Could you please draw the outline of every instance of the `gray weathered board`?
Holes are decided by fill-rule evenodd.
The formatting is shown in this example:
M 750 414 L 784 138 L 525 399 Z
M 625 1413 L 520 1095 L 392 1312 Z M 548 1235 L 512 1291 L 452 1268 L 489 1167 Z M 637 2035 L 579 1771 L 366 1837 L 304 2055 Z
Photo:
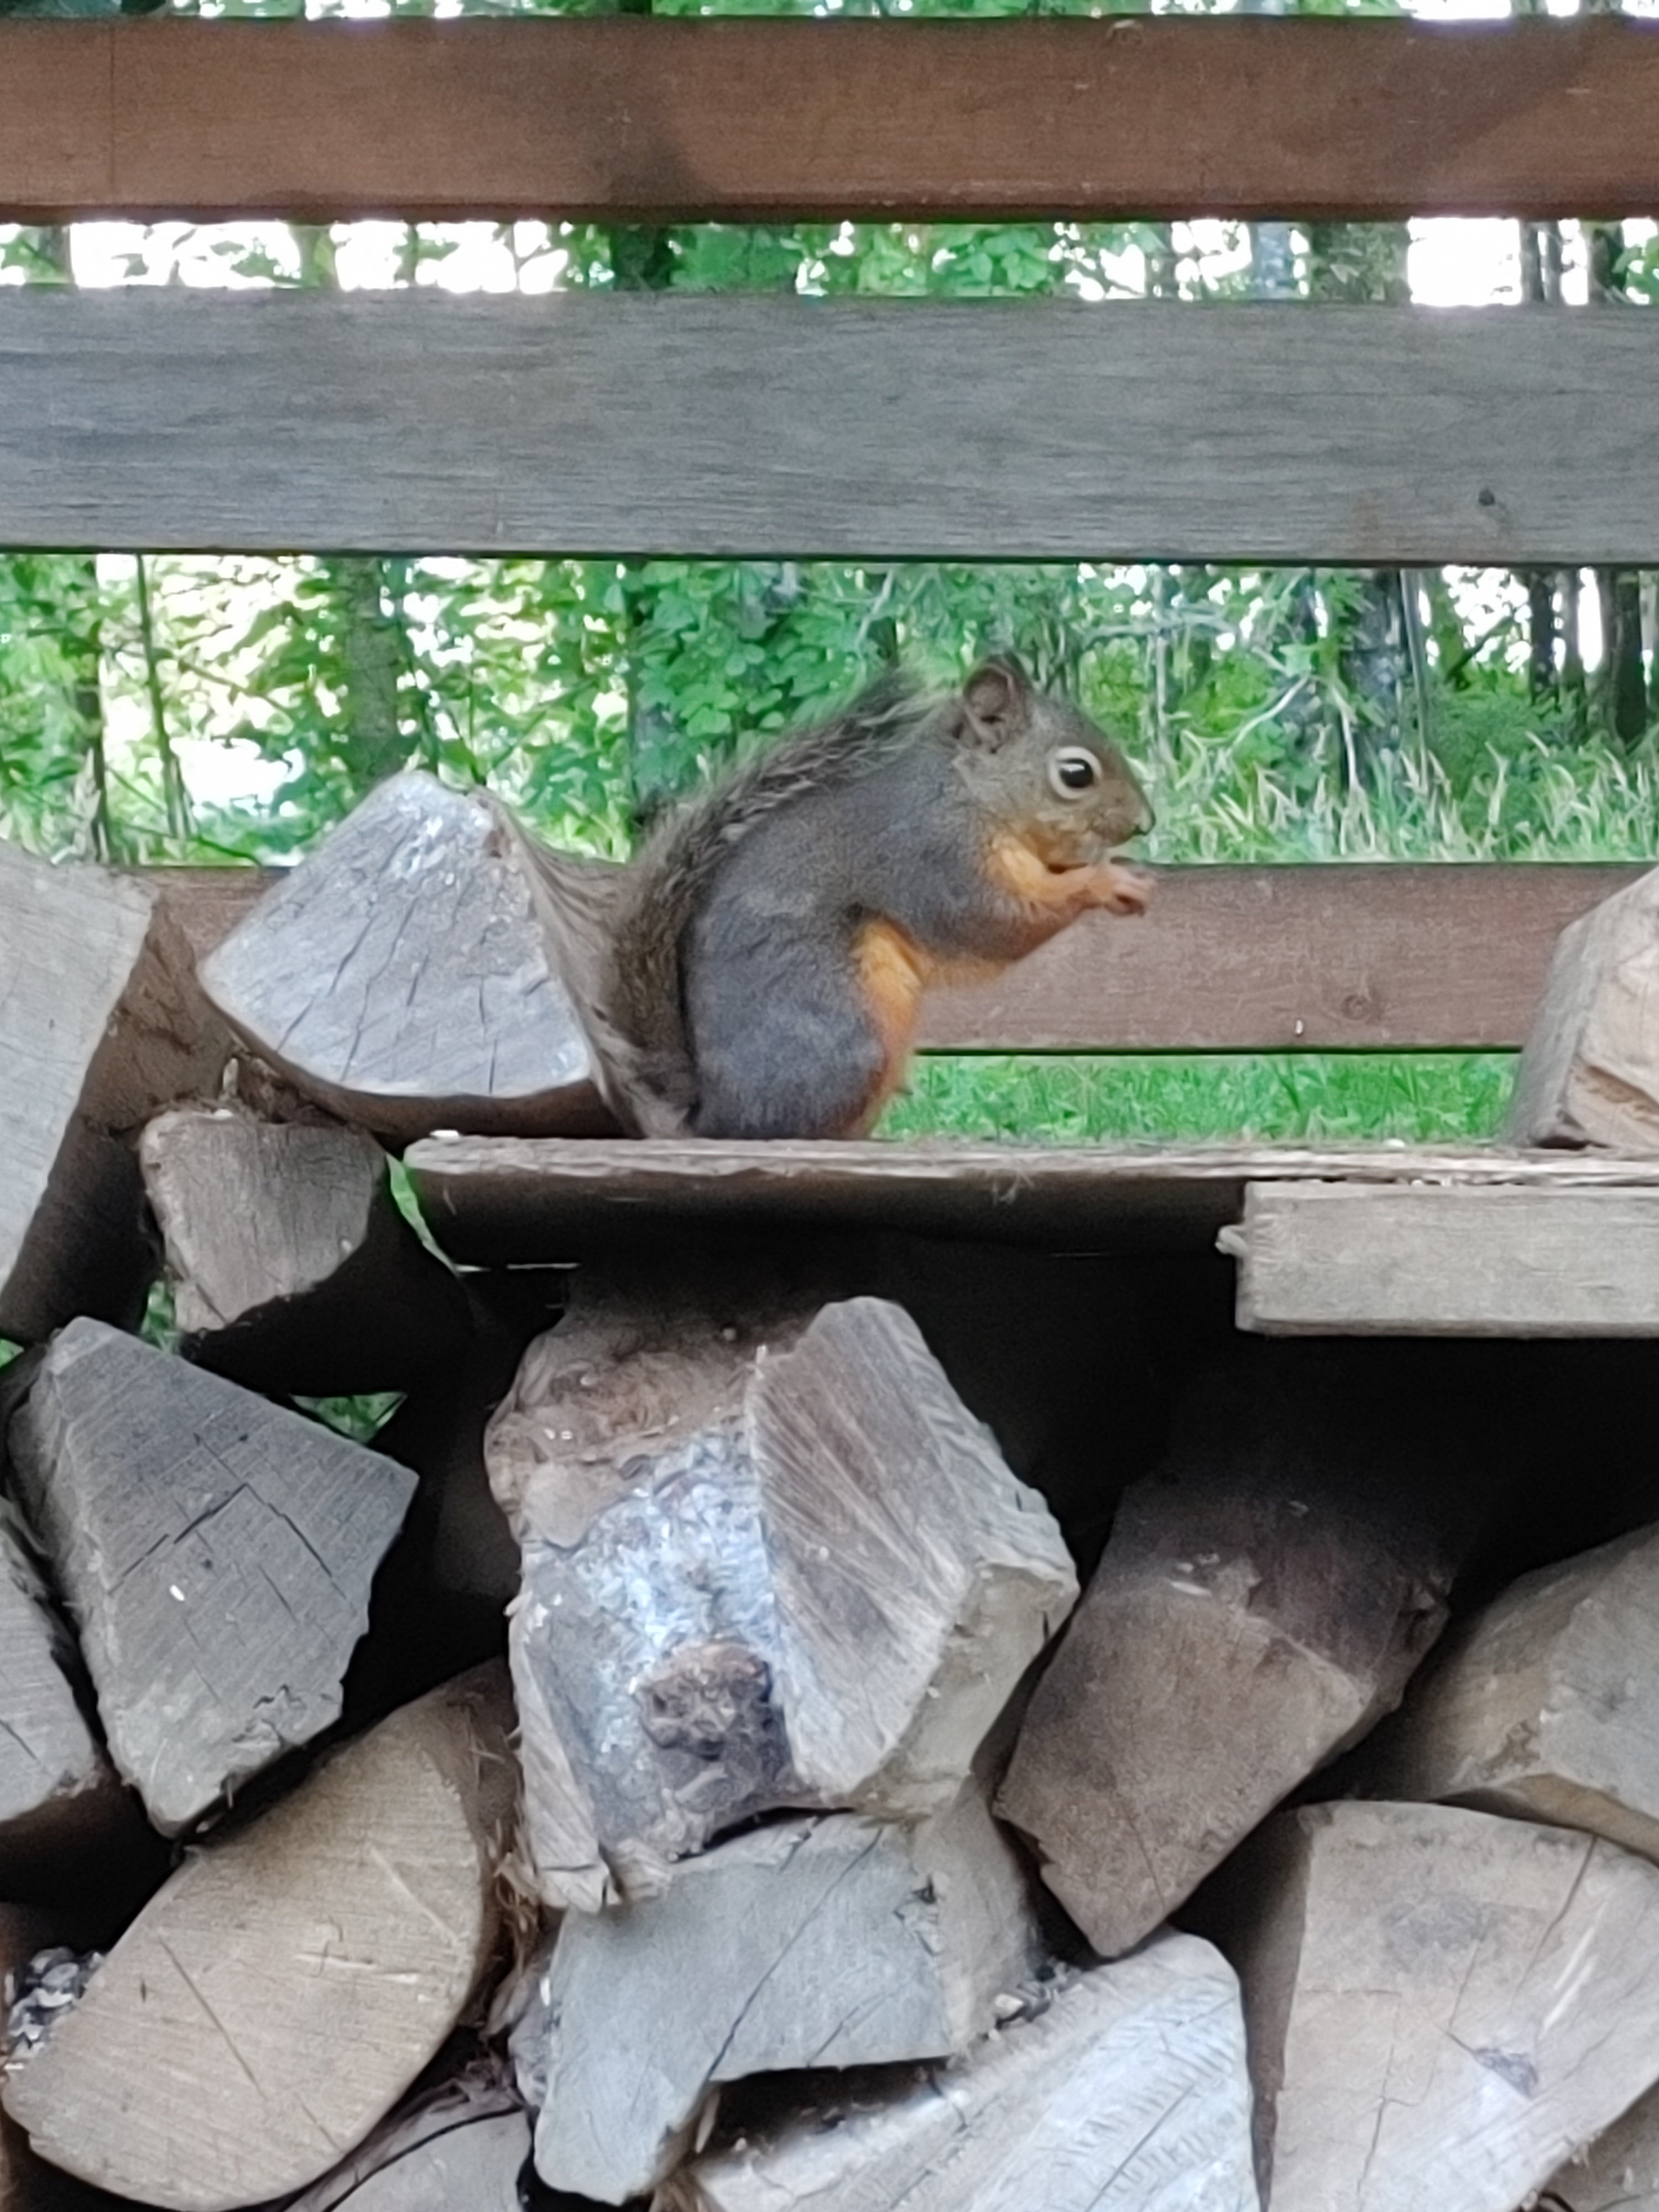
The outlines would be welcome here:
M 1659 1161 L 1600 1155 L 1378 1146 L 1314 1150 L 1258 1145 L 1064 1147 L 875 1140 L 787 1142 L 431 1139 L 410 1146 L 405 1157 L 427 1223 L 448 1255 L 466 1263 L 495 1267 L 565 1260 L 629 1233 L 674 1239 L 689 1225 L 808 1230 L 888 1230 L 1040 1244 L 1072 1251 L 1175 1247 L 1203 1249 L 1241 1213 L 1248 1185 L 1327 1181 L 1389 1187 L 1419 1181 L 1559 1192 L 1595 1188 L 1645 1190 L 1659 1209 Z
M 920 1046 L 932 1051 L 1197 1051 L 1507 1049 L 1528 1038 L 1559 933 L 1641 876 L 1638 865 L 1532 862 L 1517 863 L 1337 863 L 1267 866 L 1211 864 L 1157 869 L 1155 902 L 1144 928 L 1088 916 L 1012 969 L 981 981 L 929 991 L 924 1002 Z M 199 958 L 223 942 L 273 880 L 276 872 L 207 866 L 143 871 Z
M 1319 307 L 585 297 L 466 300 L 424 295 L 212 296 L 175 289 L 88 293 L 21 289 L 0 295 L 0 542 L 16 546 L 371 550 L 1104 558 L 1158 556 L 1371 563 L 1651 562 L 1659 556 L 1659 319 L 1642 314 Z
M 1449 1188 L 1419 1183 L 1377 1189 L 1333 1183 L 1256 1183 L 1247 1190 L 1243 1223 L 1224 1232 L 1222 1246 L 1240 1261 L 1237 1320 L 1240 1328 L 1273 1334 L 1374 1334 L 1600 1337 L 1659 1335 L 1659 1188 Z

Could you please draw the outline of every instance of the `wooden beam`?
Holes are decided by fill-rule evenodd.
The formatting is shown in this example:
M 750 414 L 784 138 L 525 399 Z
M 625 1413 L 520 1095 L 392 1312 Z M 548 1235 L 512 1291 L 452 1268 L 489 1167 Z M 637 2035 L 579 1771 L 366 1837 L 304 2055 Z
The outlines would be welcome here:
M 1549 312 L 893 301 L 685 297 L 447 298 L 420 295 L 222 295 L 145 288 L 79 294 L 32 288 L 0 295 L 0 543 L 19 547 L 178 548 L 982 558 L 1203 558 L 1368 564 L 1651 564 L 1659 560 L 1659 316 Z
M 1516 1049 L 1528 1036 L 1558 933 L 1643 873 L 1640 865 L 1533 863 L 1187 867 L 1158 870 L 1155 904 L 1144 924 L 1085 921 L 993 982 L 933 994 L 925 1008 L 921 1047 L 934 1052 L 1091 1052 Z M 221 943 L 281 872 L 199 867 L 133 872 L 162 890 L 166 904 L 198 958 Z
M 404 1155 L 428 1224 L 452 1259 L 488 1267 L 555 1262 L 608 1249 L 631 1237 L 681 1241 L 688 1230 L 876 1230 L 1040 1245 L 1070 1252 L 1209 1248 L 1221 1228 L 1237 1220 L 1251 1182 L 1403 1185 L 1425 1179 L 1482 1188 L 1640 1194 L 1659 1212 L 1659 1162 L 1598 1154 L 1521 1154 L 1486 1147 L 1204 1146 L 1061 1147 L 877 1140 L 822 1142 L 459 1138 L 422 1139 Z
M 1268 867 L 1209 866 L 1159 871 L 1155 902 L 1143 923 L 1082 922 L 991 983 L 935 994 L 927 1004 L 921 1042 L 928 1050 L 971 1051 L 1115 1050 L 1510 1049 L 1527 1036 L 1559 932 L 1570 921 L 1641 874 L 1639 866 L 1351 865 Z
M 775 218 L 1270 216 L 1364 220 L 1430 213 L 1617 216 L 1659 208 L 1659 31 L 1619 18 L 1447 27 L 1399 21 L 1118 18 L 1091 21 L 931 22 L 574 20 L 526 21 L 0 23 L 0 208 L 28 221 L 87 216 L 537 216 L 678 222 Z
M 1224 1231 L 1223 1247 L 1239 1261 L 1238 1327 L 1269 1334 L 1562 1337 L 1659 1336 L 1659 1188 L 1361 1187 L 1328 1182 L 1255 1183 L 1248 1189 L 1243 1224 Z

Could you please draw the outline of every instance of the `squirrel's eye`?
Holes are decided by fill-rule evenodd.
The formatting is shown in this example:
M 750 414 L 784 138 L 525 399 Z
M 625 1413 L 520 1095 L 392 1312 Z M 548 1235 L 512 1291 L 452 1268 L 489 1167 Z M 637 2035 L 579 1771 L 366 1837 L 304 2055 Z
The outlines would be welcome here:
M 1091 753 L 1081 748 L 1063 748 L 1052 754 L 1048 763 L 1048 776 L 1052 787 L 1062 799 L 1079 796 L 1093 787 L 1100 779 L 1100 763 Z

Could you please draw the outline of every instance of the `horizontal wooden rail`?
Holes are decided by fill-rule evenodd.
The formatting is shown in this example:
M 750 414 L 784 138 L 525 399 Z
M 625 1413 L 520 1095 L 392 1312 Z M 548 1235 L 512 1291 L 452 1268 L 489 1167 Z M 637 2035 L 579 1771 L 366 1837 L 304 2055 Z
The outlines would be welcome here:
M 87 216 L 500 217 L 538 215 L 672 221 L 843 216 L 1402 216 L 1415 213 L 1615 216 L 1659 210 L 1659 27 L 1611 18 L 1442 27 L 1403 21 L 1197 21 L 1135 15 L 1093 21 L 929 22 L 581 20 L 439 23 L 0 23 L 0 209 L 33 221 Z
M 460 299 L 428 295 L 224 295 L 138 289 L 100 293 L 0 292 L 0 545 L 870 556 L 1194 558 L 1391 564 L 1659 562 L 1659 313 L 1165 306 L 610 297 Z
M 1145 922 L 1084 921 L 994 983 L 937 994 L 927 1001 L 921 1042 L 930 1051 L 1231 1051 L 1510 1048 L 1525 1041 L 1559 930 L 1641 872 L 1626 865 L 1200 866 L 1159 870 L 1157 898 Z M 152 871 L 198 955 L 220 942 L 271 878 L 259 871 L 201 869 Z

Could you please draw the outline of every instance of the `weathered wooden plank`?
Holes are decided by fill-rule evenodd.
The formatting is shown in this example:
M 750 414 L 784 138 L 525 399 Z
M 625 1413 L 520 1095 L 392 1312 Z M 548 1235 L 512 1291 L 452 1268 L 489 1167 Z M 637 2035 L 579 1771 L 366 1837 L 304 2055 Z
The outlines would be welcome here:
M 1394 22 L 1123 20 L 985 23 L 686 21 L 641 24 L 626 19 L 523 23 L 0 25 L 0 203 L 32 220 L 82 216 L 542 216 L 665 221 L 872 216 L 1316 216 L 1353 219 L 1433 212 L 1619 216 L 1659 203 L 1659 156 L 1650 123 L 1659 90 L 1659 41 L 1644 26 L 1614 21 L 1444 27 Z
M 433 1139 L 411 1146 L 404 1156 L 432 1232 L 455 1259 L 487 1267 L 562 1260 L 635 1232 L 674 1237 L 688 1225 L 866 1227 L 1045 1244 L 1075 1252 L 1168 1243 L 1203 1248 L 1241 1212 L 1248 1184 L 1333 1181 L 1391 1186 L 1421 1179 L 1564 1193 L 1601 1188 L 1659 1193 L 1659 1163 L 1617 1157 L 1382 1146 L 1310 1149 L 1267 1146 L 1054 1147 L 872 1140 L 813 1143 L 547 1139 Z
M 1659 1189 L 1358 1188 L 1331 1183 L 1257 1184 L 1247 1190 L 1243 1223 L 1224 1232 L 1223 1246 L 1240 1261 L 1237 1325 L 1267 1334 L 1613 1337 L 1659 1335 Z
M 1157 870 L 1156 908 L 1146 928 L 1130 932 L 1083 921 L 995 981 L 930 993 L 924 1009 L 921 1048 L 935 1051 L 1229 1051 L 1339 1049 L 1503 1049 L 1518 1048 L 1528 1034 L 1559 932 L 1642 874 L 1638 865 L 1540 863 L 1177 867 Z M 163 891 L 163 902 L 199 957 L 220 944 L 273 879 L 272 871 L 201 868 L 135 872 Z
M 995 981 L 932 994 L 925 1005 L 921 1044 L 928 1050 L 1103 1050 L 1504 1049 L 1522 1042 L 1529 1029 L 1559 929 L 1641 874 L 1637 866 L 1350 865 L 1266 867 L 1206 866 L 1158 870 L 1155 902 L 1144 928 L 1124 931 L 1086 918 Z
M 1249 305 L 1201 311 L 1174 305 L 613 297 L 569 293 L 543 299 L 126 289 L 80 294 L 23 287 L 0 298 L 0 541 L 16 546 L 431 549 L 445 551 L 1115 559 L 1151 556 L 1370 563 L 1650 563 L 1659 557 L 1659 319 L 1650 316 Z M 951 404 L 939 404 L 939 363 L 951 362 Z

